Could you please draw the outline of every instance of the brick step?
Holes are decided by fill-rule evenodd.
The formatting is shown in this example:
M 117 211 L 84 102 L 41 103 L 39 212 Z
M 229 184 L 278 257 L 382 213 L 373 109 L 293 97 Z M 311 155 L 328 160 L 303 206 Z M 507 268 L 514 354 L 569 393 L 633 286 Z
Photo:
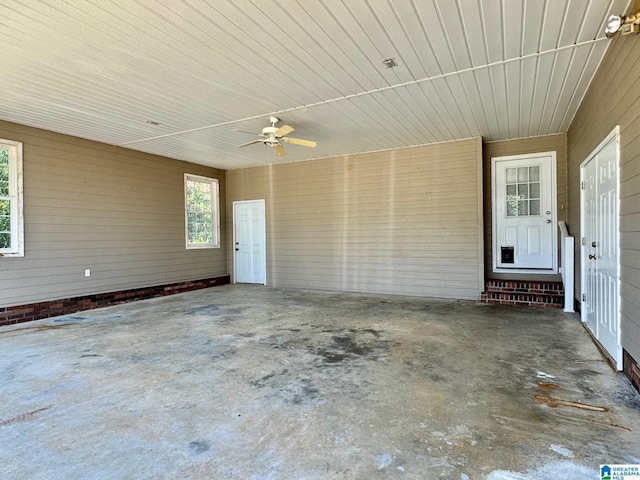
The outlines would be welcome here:
M 564 295 L 563 284 L 560 282 L 538 282 L 516 281 L 494 280 L 486 280 L 486 292 L 519 293 L 555 295 Z
M 484 303 L 508 305 L 513 305 L 550 308 L 563 308 L 564 302 L 564 295 L 554 294 L 556 295 L 542 294 L 514 293 L 490 292 L 481 292 L 481 302 Z
M 495 280 L 486 280 L 486 291 L 481 293 L 481 302 L 494 304 L 515 305 L 552 308 L 563 308 L 564 302 L 564 292 L 562 282 L 554 282 Z

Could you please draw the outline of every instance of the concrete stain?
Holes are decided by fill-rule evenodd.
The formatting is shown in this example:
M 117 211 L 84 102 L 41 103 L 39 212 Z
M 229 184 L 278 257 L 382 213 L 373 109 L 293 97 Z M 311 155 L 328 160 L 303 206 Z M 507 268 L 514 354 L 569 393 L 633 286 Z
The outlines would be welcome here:
M 30 420 L 39 413 L 40 413 L 49 409 L 54 405 L 51 405 L 32 411 L 4 420 L 0 420 L 0 427 L 8 426 L 13 424 Z
M 352 336 L 333 336 L 332 340 L 336 346 L 346 353 L 358 356 L 363 356 L 368 354 L 372 352 L 372 347 L 368 345 L 364 344 L 358 344 Z
M 20 331 L 30 330 L 35 331 L 42 331 L 57 330 L 62 328 L 68 325 L 73 325 L 69 323 L 63 323 L 65 324 L 51 325 L 40 325 L 25 327 L 18 328 L 10 330 L 4 330 L 0 332 L 0 333 L 4 334 L 9 333 Z
M 380 338 L 381 334 L 385 332 L 382 331 L 369 328 L 365 328 L 367 329 L 361 329 L 360 331 L 364 333 L 369 333 L 373 335 L 377 338 Z
M 607 407 L 592 405 L 586 403 L 580 402 L 570 401 L 551 397 L 547 397 L 536 395 L 534 395 L 534 398 L 537 402 L 546 404 L 553 408 L 560 406 L 570 407 L 588 411 L 604 413 L 609 411 L 610 409 Z
M 209 441 L 204 439 L 199 439 L 201 440 L 196 440 L 189 443 L 189 449 L 193 454 L 198 455 L 205 453 L 211 449 L 211 445 Z
M 327 350 L 327 349 L 320 348 L 315 350 L 315 353 L 323 358 L 325 364 L 334 364 L 343 362 L 349 355 L 342 353 L 338 353 L 334 351 Z
M 537 384 L 539 388 L 546 389 L 557 389 L 560 387 L 557 384 L 549 382 L 538 382 Z
M 254 387 L 260 388 L 264 388 L 266 385 L 268 380 L 272 378 L 276 375 L 273 371 L 272 373 L 268 374 L 257 380 L 250 381 L 249 384 Z M 282 373 L 286 373 L 285 369 Z
M 84 321 L 88 319 L 89 317 L 84 316 L 70 315 L 66 315 L 68 316 L 59 317 L 53 320 L 55 324 L 56 323 L 76 323 Z
M 300 405 L 308 401 L 317 400 L 321 395 L 319 390 L 311 385 L 309 379 L 303 379 L 296 383 L 282 388 L 279 392 L 284 399 L 285 403 L 289 403 L 295 405 Z
M 640 410 L 640 396 L 635 391 L 629 390 L 624 390 L 618 389 L 609 395 L 610 397 L 617 402 L 631 409 Z
M 219 307 L 214 304 L 207 304 L 209 305 L 204 305 L 187 309 L 183 314 L 190 315 L 208 315 L 217 314 L 219 311 Z
M 325 328 L 320 329 L 320 333 L 330 333 L 334 334 L 329 337 L 329 341 L 322 344 L 307 345 L 308 351 L 322 358 L 322 365 L 332 365 L 339 364 L 347 360 L 361 359 L 375 361 L 383 354 L 389 351 L 394 342 L 386 340 L 380 340 L 383 332 L 370 328 L 364 328 L 360 329 L 352 328 L 347 329 L 338 327 L 330 328 Z
M 569 373 L 575 376 L 582 377 L 591 377 L 601 375 L 601 373 L 590 369 L 580 369 L 576 370 L 568 369 Z

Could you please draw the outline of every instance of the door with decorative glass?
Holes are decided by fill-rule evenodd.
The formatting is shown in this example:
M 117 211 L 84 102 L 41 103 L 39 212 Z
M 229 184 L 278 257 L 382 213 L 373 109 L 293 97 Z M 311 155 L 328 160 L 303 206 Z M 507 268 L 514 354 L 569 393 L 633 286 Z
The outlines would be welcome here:
M 492 158 L 493 208 L 493 268 L 495 272 L 546 273 L 557 273 L 556 179 L 555 177 L 556 163 L 555 151 L 537 154 Z

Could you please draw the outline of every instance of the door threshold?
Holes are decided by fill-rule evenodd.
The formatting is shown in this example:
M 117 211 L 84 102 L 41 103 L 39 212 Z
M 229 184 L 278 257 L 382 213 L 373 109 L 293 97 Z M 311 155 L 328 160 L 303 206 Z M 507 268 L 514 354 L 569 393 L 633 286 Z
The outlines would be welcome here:
M 501 274 L 533 274 L 550 275 L 554 275 L 558 274 L 557 269 L 530 269 L 503 268 L 499 269 L 494 269 L 492 273 Z

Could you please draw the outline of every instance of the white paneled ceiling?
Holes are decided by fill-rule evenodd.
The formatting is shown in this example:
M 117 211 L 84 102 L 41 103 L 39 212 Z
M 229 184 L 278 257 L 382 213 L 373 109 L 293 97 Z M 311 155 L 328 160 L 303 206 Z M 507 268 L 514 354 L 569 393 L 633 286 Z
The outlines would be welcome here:
M 0 84 L 0 119 L 193 162 L 228 169 L 395 148 L 481 136 L 488 141 L 566 132 L 609 42 L 603 35 L 604 20 L 612 13 L 626 13 L 631 0 L 103 0 L 1 0 L 0 9 L 2 80 Z M 278 157 L 274 150 L 259 143 L 239 149 L 235 146 L 254 138 L 235 129 L 259 132 L 273 114 L 297 129 L 291 136 L 318 141 L 317 149 L 287 144 L 286 157 Z M 382 61 L 393 57 L 398 67 L 386 70 Z

